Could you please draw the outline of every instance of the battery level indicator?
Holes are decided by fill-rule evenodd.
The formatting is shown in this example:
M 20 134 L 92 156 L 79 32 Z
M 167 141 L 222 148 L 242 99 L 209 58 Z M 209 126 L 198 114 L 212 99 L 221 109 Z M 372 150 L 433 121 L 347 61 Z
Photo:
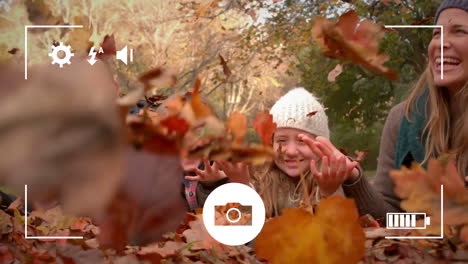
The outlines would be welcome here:
M 387 213 L 387 229 L 426 229 L 427 226 L 430 225 L 430 217 L 427 216 L 426 213 Z M 418 222 L 416 220 L 420 218 L 425 220 Z

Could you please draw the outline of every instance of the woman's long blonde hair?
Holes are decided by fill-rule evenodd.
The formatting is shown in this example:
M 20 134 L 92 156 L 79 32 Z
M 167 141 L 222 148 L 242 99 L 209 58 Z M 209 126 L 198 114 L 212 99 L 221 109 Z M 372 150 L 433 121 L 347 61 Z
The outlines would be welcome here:
M 254 169 L 253 168 L 252 173 L 256 189 L 262 198 L 266 211 L 268 217 L 281 215 L 283 209 L 288 208 L 299 207 L 301 201 L 305 202 L 305 188 L 303 187 L 307 187 L 310 203 L 312 206 L 315 202 L 316 193 L 318 188 L 310 172 L 305 173 L 304 178 L 305 186 L 300 179 L 295 179 L 287 175 L 276 166 L 274 162 L 262 166 Z
M 461 111 L 460 116 L 452 116 L 450 113 L 450 103 L 468 102 L 468 81 L 463 87 L 453 98 L 457 97 L 457 100 L 450 98 L 448 89 L 444 87 L 439 87 L 434 84 L 434 76 L 429 65 L 428 65 L 408 97 L 405 108 L 405 116 L 411 123 L 410 112 L 415 111 L 425 111 L 426 117 L 426 124 L 423 130 L 423 134 L 425 139 L 425 155 L 423 165 L 431 158 L 435 158 L 444 154 L 450 154 L 454 156 L 456 161 L 458 172 L 464 177 L 468 164 L 468 111 Z M 417 101 L 419 97 L 423 94 L 424 89 L 428 89 L 428 99 L 424 109 L 416 109 Z M 457 105 L 458 109 L 464 109 L 462 105 Z

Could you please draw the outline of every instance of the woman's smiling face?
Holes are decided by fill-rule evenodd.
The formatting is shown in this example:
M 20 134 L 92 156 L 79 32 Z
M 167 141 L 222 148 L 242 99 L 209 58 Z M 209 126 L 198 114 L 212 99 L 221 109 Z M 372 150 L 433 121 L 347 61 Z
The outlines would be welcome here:
M 468 79 L 468 12 L 461 9 L 451 8 L 442 11 L 438 19 L 437 24 L 443 26 L 443 61 L 441 51 L 441 28 L 434 29 L 432 41 L 430 42 L 428 50 L 429 54 L 431 70 L 434 77 L 434 85 L 446 87 L 453 92 L 458 91 L 465 84 Z M 443 62 L 443 80 L 441 77 L 441 65 Z
M 275 152 L 275 161 L 276 166 L 289 176 L 292 177 L 298 177 L 301 173 L 305 173 L 310 167 L 310 158 L 314 156 L 310 148 L 303 141 L 298 138 L 298 134 L 305 134 L 315 139 L 315 136 L 307 132 L 293 128 L 277 128 L 273 137 L 273 149 Z

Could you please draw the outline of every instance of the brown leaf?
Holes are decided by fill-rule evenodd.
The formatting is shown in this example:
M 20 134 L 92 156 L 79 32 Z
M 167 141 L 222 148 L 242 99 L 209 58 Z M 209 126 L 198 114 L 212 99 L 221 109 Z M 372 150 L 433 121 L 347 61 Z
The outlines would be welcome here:
M 186 244 L 182 242 L 167 241 L 162 247 L 158 244 L 153 244 L 142 247 L 138 252 L 138 254 L 143 255 L 156 253 L 160 255 L 161 257 L 165 258 L 167 257 L 176 255 L 179 251 L 181 251 Z
M 333 58 L 350 61 L 363 66 L 375 72 L 380 73 L 394 81 L 397 77 L 397 73 L 383 65 L 388 60 L 388 56 L 379 53 L 379 42 L 383 35 L 384 29 L 380 26 L 375 24 L 370 20 L 359 21 L 358 14 L 352 10 L 342 15 L 336 24 L 331 21 L 321 17 L 317 18 L 312 29 L 312 35 L 314 39 L 320 47 L 324 55 Z
M 100 46 L 103 50 L 104 53 L 97 53 L 97 57 L 100 58 L 100 57 L 104 57 L 112 55 L 116 55 L 116 47 L 114 35 L 112 34 L 111 36 L 107 35 L 105 36 L 103 41 L 100 45 Z
M 222 66 L 223 70 L 223 72 L 227 78 L 232 74 L 231 71 L 228 66 L 226 61 L 225 60 L 222 56 L 222 55 L 219 54 L 220 62 Z
M 358 214 L 353 200 L 344 198 L 339 196 L 334 196 L 322 201 L 318 206 L 316 215 L 312 215 L 306 210 L 297 208 L 284 210 L 282 216 L 273 219 L 265 224 L 260 234 L 256 239 L 255 244 L 255 251 L 258 257 L 268 260 L 269 263 L 342 263 L 345 258 L 347 263 L 357 263 L 364 257 L 365 249 L 364 247 L 365 237 L 364 233 L 358 222 Z
M 430 16 L 426 18 L 418 21 L 413 22 L 409 25 L 421 25 L 433 20 L 435 18 L 432 16 Z
M 201 250 L 201 249 L 205 250 L 214 251 L 217 255 L 221 255 L 223 251 L 230 247 L 220 243 L 211 237 L 203 224 L 203 220 L 201 215 L 197 215 L 194 221 L 189 222 L 190 229 L 184 231 L 182 235 L 186 237 L 187 243 L 193 243 L 192 250 Z
M 83 250 L 80 246 L 68 244 L 61 247 L 57 247 L 57 255 L 63 257 L 71 259 L 72 262 L 68 263 L 81 264 L 85 264 L 89 263 L 102 264 L 107 263 L 104 252 L 96 249 Z
M 8 53 L 14 55 L 20 50 L 17 48 L 13 48 L 9 50 Z
M 229 117 L 227 121 L 227 126 L 228 130 L 232 132 L 234 135 L 235 142 L 240 143 L 244 140 L 244 137 L 247 132 L 247 119 L 244 114 L 238 113 L 232 113 Z
M 316 115 L 318 111 L 314 111 L 312 112 L 311 112 L 306 115 L 307 117 L 311 117 L 315 115 L 315 113 Z
M 276 125 L 273 121 L 273 117 L 270 113 L 266 112 L 262 113 L 257 113 L 256 118 L 253 123 L 253 126 L 255 130 L 260 137 L 263 144 L 266 145 L 272 145 L 272 137 L 276 129 Z

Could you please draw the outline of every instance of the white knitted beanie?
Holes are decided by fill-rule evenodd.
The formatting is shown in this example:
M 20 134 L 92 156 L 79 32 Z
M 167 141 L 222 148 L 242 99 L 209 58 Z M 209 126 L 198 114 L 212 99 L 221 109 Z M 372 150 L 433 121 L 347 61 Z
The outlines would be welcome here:
M 293 128 L 300 129 L 318 136 L 322 136 L 328 139 L 329 137 L 328 119 L 323 107 L 313 95 L 303 88 L 294 88 L 279 99 L 273 106 L 270 111 L 270 113 L 273 117 L 273 121 L 277 124 L 277 128 Z

